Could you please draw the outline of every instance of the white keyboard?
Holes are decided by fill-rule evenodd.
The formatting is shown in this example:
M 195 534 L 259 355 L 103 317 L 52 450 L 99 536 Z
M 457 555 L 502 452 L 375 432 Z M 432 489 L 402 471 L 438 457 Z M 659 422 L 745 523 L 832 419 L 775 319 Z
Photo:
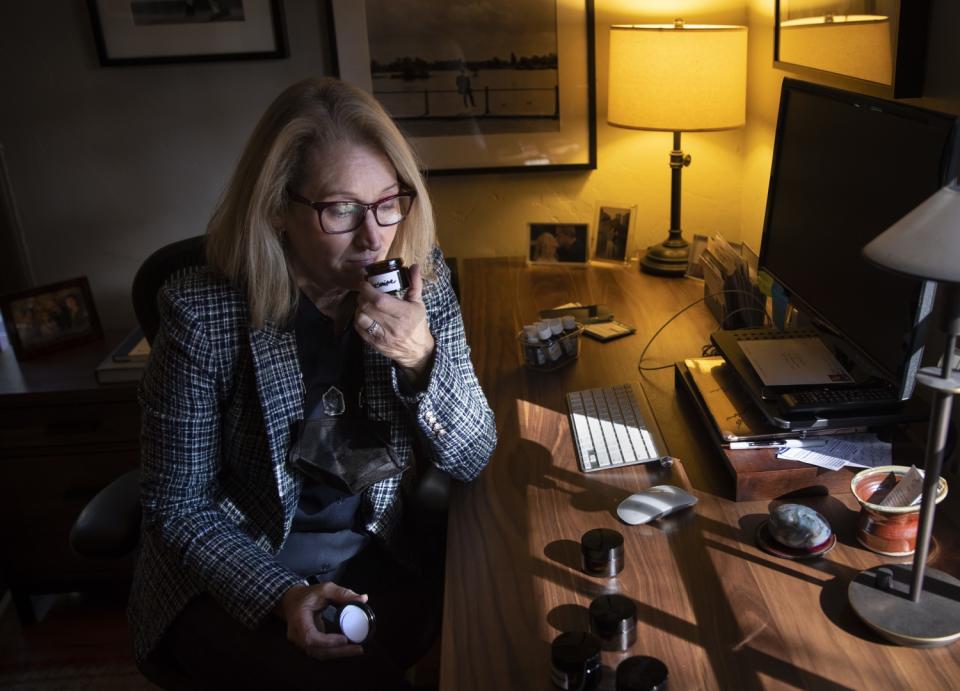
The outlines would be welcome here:
M 567 394 L 567 402 L 570 414 L 570 425 L 579 464 L 582 471 L 589 472 L 658 460 L 665 457 L 665 448 L 655 426 L 649 427 L 629 383 L 610 387 L 571 392 Z M 644 398 L 644 407 L 652 420 L 648 404 Z

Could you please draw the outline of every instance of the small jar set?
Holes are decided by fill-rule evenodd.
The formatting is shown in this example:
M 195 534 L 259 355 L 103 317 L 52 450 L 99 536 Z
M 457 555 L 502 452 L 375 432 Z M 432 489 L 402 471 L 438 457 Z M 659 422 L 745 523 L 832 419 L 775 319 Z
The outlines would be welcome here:
M 523 327 L 517 336 L 523 363 L 529 368 L 541 371 L 551 371 L 562 367 L 574 361 L 579 356 L 580 338 L 584 328 L 571 315 L 539 321 Z
M 626 652 L 637 641 L 637 614 L 635 601 L 625 595 L 611 593 L 595 597 L 589 607 L 590 631 L 566 631 L 554 639 L 551 646 L 551 681 L 559 689 L 597 689 L 603 673 L 601 651 Z M 597 528 L 589 531 L 581 537 L 581 566 L 584 573 L 596 577 L 615 578 L 624 568 L 624 537 L 615 530 Z M 619 691 L 667 691 L 669 671 L 663 662 L 653 657 L 637 655 L 620 661 L 615 671 L 615 688 Z

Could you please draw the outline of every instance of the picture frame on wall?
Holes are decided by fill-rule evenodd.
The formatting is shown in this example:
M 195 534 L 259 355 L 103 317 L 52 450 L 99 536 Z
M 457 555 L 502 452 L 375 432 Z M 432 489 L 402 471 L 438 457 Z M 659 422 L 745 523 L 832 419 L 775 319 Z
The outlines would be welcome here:
M 87 0 L 100 63 L 104 66 L 118 66 L 211 61 L 285 58 L 288 54 L 285 27 L 281 0 Z
M 529 246 L 527 256 L 527 264 L 559 265 L 557 264 L 586 266 L 588 262 L 587 253 L 589 230 L 586 223 L 529 223 Z
M 631 206 L 620 204 L 601 202 L 597 204 L 594 221 L 594 233 L 591 258 L 597 261 L 624 263 L 627 259 L 636 219 L 636 206 Z
M 22 360 L 103 338 L 102 328 L 95 307 L 87 278 L 79 277 L 68 280 L 7 294 L 0 296 L 0 307 L 9 342 L 17 358 Z
M 594 0 L 447 0 L 443 3 L 426 0 L 330 0 L 331 33 L 336 75 L 372 93 L 404 132 L 431 174 L 447 174 L 596 169 Z

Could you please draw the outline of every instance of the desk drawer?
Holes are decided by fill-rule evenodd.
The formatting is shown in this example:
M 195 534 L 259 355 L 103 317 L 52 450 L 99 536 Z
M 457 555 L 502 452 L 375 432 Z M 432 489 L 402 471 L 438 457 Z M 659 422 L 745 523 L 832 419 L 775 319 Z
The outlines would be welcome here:
M 69 447 L 73 448 L 94 445 L 137 444 L 139 437 L 140 417 L 138 404 L 134 401 L 129 403 L 108 402 L 93 402 L 83 405 L 7 408 L 0 410 L 0 451 L 7 457 L 17 450 Z
M 123 571 L 129 572 L 129 560 L 89 560 L 76 556 L 69 547 L 69 533 L 74 521 L 89 500 L 108 483 L 139 464 L 138 448 L 132 447 L 127 450 L 65 456 L 39 456 L 10 458 L 0 465 L 0 562 L 7 584 L 31 592 L 39 592 L 54 584 L 80 586 Z

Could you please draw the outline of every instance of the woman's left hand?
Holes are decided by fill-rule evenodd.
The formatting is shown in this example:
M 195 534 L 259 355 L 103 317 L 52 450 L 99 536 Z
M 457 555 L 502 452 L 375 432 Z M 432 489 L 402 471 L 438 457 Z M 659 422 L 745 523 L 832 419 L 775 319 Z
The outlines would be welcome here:
M 402 299 L 379 291 L 364 281 L 359 291 L 354 326 L 361 338 L 379 352 L 394 361 L 404 372 L 411 384 L 420 388 L 426 383 L 432 363 L 435 343 L 428 324 L 425 305 L 422 301 L 423 281 L 419 264 L 410 266 L 410 286 Z

